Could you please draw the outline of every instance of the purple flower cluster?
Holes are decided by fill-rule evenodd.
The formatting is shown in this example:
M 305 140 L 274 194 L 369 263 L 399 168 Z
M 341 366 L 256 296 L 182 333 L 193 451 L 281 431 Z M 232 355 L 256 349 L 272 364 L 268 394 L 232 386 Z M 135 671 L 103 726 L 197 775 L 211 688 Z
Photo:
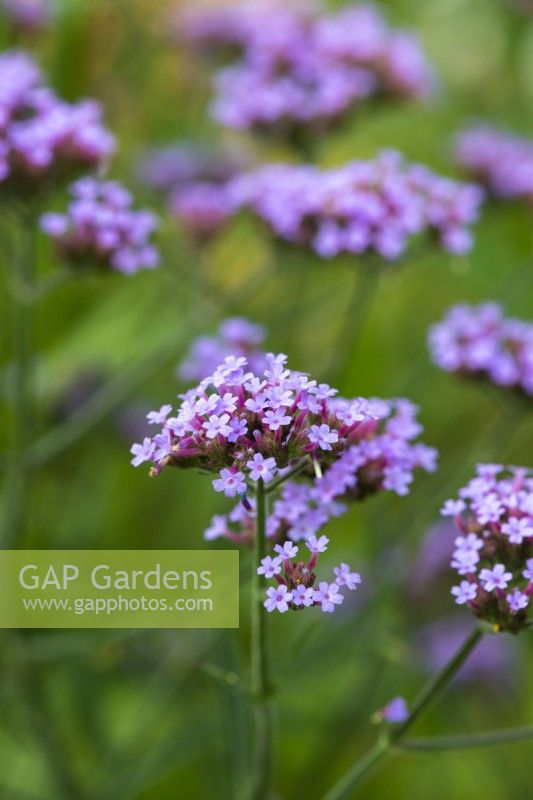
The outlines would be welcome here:
M 481 188 L 471 184 L 460 183 L 438 176 L 423 166 L 406 164 L 398 152 L 384 150 L 376 160 L 350 162 L 339 168 L 323 170 L 308 165 L 302 166 L 286 164 L 268 165 L 232 181 L 229 186 L 234 206 L 249 209 L 268 224 L 274 233 L 283 240 L 308 246 L 322 258 L 331 258 L 340 253 L 360 254 L 374 251 L 388 260 L 395 260 L 404 255 L 415 236 L 434 233 L 444 250 L 460 254 L 468 252 L 473 243 L 469 227 L 477 218 L 483 195 Z
M 140 180 L 154 189 L 163 192 L 167 197 L 171 214 L 180 221 L 187 232 L 200 242 L 204 242 L 213 236 L 231 216 L 233 209 L 227 186 L 228 182 L 249 164 L 241 154 L 229 149 L 223 149 L 210 151 L 191 144 L 185 143 L 150 151 L 144 155 L 138 166 L 138 175 Z
M 25 52 L 10 51 L 0 54 L 0 183 L 7 182 L 18 188 L 23 184 L 33 189 L 36 181 L 53 176 L 68 177 L 77 169 L 95 167 L 107 159 L 114 149 L 114 138 L 102 127 L 100 106 L 93 101 L 85 100 L 75 104 L 69 104 L 59 99 L 50 88 L 43 85 L 41 74 L 32 59 Z
M 441 514 L 453 517 L 460 535 L 456 539 L 451 565 L 460 577 L 459 584 L 450 590 L 458 605 L 467 604 L 476 616 L 504 630 L 517 631 L 526 623 L 530 598 L 533 593 L 533 472 L 525 468 L 486 464 L 477 466 L 476 477 L 460 490 L 458 499 L 445 501 Z
M 216 369 L 228 356 L 245 357 L 251 370 L 256 374 L 264 371 L 266 364 L 265 354 L 261 348 L 265 338 L 265 331 L 263 327 L 244 318 L 235 317 L 223 320 L 214 336 L 201 336 L 195 339 L 179 368 L 178 373 L 181 378 L 189 382 L 198 382 L 206 375 L 212 374 Z
M 277 474 L 294 466 L 303 466 L 307 461 L 327 466 L 350 444 L 362 423 L 373 416 L 370 404 L 363 400 L 346 401 L 343 409 L 329 407 L 328 402 L 337 392 L 329 386 L 309 379 L 307 375 L 287 369 L 285 355 L 266 354 L 266 368 L 257 374 L 248 369 L 246 358 L 230 356 L 194 389 L 181 396 L 182 403 L 175 416 L 169 416 L 173 408 L 169 405 L 148 415 L 149 421 L 162 426 L 159 434 L 131 447 L 135 467 L 145 461 L 153 462 L 152 474 L 158 474 L 165 466 L 196 467 L 220 473 L 213 482 L 214 489 L 230 497 L 246 494 L 247 480 L 270 482 Z
M 230 192 L 226 183 L 198 182 L 185 185 L 174 190 L 170 199 L 170 212 L 183 226 L 186 231 L 196 240 L 200 243 L 206 242 L 216 234 L 232 216 L 233 210 Z
M 533 324 L 516 319 L 505 318 L 501 307 L 494 303 L 485 303 L 478 306 L 456 305 L 449 310 L 442 321 L 430 329 L 429 344 L 433 361 L 444 370 L 467 376 L 486 379 L 499 386 L 508 387 L 533 396 Z
M 151 269 L 158 265 L 158 250 L 149 243 L 149 238 L 157 226 L 157 220 L 152 212 L 145 210 L 135 211 L 131 209 L 132 198 L 129 192 L 119 183 L 112 181 L 102 181 L 89 177 L 84 177 L 73 184 L 70 188 L 72 199 L 65 214 L 50 212 L 41 216 L 41 229 L 51 237 L 60 257 L 70 263 L 89 263 L 111 268 L 126 274 L 131 274 L 143 268 Z
M 137 174 L 140 181 L 151 188 L 166 194 L 176 189 L 196 183 L 223 184 L 240 172 L 249 163 L 240 152 L 225 148 L 209 150 L 188 142 L 179 142 L 159 149 L 151 149 L 144 153 L 137 166 Z
M 306 0 L 299 2 L 281 2 L 281 0 L 250 0 L 246 2 L 235 2 L 231 4 L 213 4 L 208 2 L 192 3 L 182 6 L 172 17 L 172 33 L 177 40 L 186 42 L 195 49 L 209 56 L 223 57 L 226 55 L 243 56 L 249 47 L 259 48 L 261 41 L 266 49 L 270 41 L 270 47 L 276 47 L 277 42 L 288 42 L 294 31 L 299 30 L 300 26 L 311 21 L 321 9 L 321 4 Z
M 0 0 L 0 16 L 6 17 L 11 26 L 17 30 L 25 32 L 38 31 L 46 27 L 49 23 L 54 11 L 54 5 L 53 0 Z
M 213 107 L 213 115 L 222 124 L 237 128 L 273 129 L 283 133 L 308 124 L 323 126 L 335 122 L 368 95 L 388 95 L 422 99 L 434 91 L 434 76 L 417 38 L 408 32 L 390 28 L 378 10 L 371 6 L 352 7 L 336 13 L 326 13 L 317 8 L 288 7 L 280 3 L 246 3 L 228 8 L 188 10 L 181 17 L 181 37 L 212 52 L 214 46 L 225 52 L 232 49 L 241 58 L 233 65 L 222 69 L 215 78 L 217 92 Z
M 343 501 L 360 500 L 379 491 L 393 491 L 402 496 L 407 494 L 416 468 L 434 472 L 437 453 L 434 449 L 413 440 L 423 431 L 416 419 L 417 408 L 407 400 L 385 401 L 381 400 L 355 401 L 332 399 L 328 403 L 330 413 L 334 413 L 346 424 L 352 424 L 352 413 L 365 404 L 369 418 L 361 422 L 351 435 L 349 445 L 320 477 L 302 482 L 291 480 L 284 483 L 267 519 L 267 536 L 278 542 L 288 538 L 297 541 L 316 535 L 329 520 L 344 513 L 347 508 Z M 216 514 L 204 535 L 208 541 L 222 536 L 238 544 L 248 544 L 253 538 L 255 522 L 253 505 L 247 509 L 240 503 L 226 516 Z
M 533 140 L 524 138 L 486 126 L 475 126 L 466 130 L 456 138 L 456 158 L 461 167 L 485 185 L 494 196 L 504 199 L 522 198 L 533 202 Z
M 314 571 L 318 561 L 319 554 L 326 552 L 329 541 L 324 535 L 319 538 L 312 536 L 306 540 L 306 546 L 310 552 L 310 557 L 306 560 L 298 560 L 299 548 L 291 541 L 287 541 L 274 547 L 276 555 L 263 558 L 257 572 L 266 578 L 275 580 L 276 585 L 267 589 L 267 595 L 264 605 L 268 612 L 277 611 L 283 613 L 290 609 L 297 610 L 317 605 L 325 613 L 332 613 L 338 605 L 342 604 L 344 597 L 340 589 L 355 590 L 362 580 L 358 573 L 352 572 L 348 564 L 342 563 L 334 569 L 334 578 L 332 582 L 320 581 L 316 587 L 316 575 Z

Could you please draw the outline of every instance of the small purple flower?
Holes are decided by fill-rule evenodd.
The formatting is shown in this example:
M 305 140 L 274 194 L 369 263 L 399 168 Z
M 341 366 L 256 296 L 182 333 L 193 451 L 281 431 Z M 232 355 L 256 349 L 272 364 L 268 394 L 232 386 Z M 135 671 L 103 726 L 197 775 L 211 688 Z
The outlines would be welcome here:
M 518 588 L 514 588 L 510 593 L 506 595 L 507 602 L 512 613 L 516 613 L 528 607 L 529 601 L 528 595 L 522 592 Z
M 531 558 L 527 560 L 526 564 L 526 568 L 522 573 L 523 576 L 528 580 L 532 582 L 533 582 L 533 558 Z
M 277 431 L 282 426 L 290 424 L 291 420 L 290 416 L 286 415 L 284 409 L 281 407 L 274 410 L 268 410 L 265 412 L 263 420 L 270 430 Z
M 337 583 L 328 584 L 326 580 L 319 583 L 319 588 L 315 590 L 313 596 L 314 602 L 320 605 L 323 612 L 330 613 L 334 611 L 335 605 L 342 604 L 344 597 L 339 591 L 339 587 Z
M 513 577 L 511 572 L 505 572 L 505 564 L 498 563 L 491 569 L 484 568 L 480 571 L 479 576 L 480 581 L 487 592 L 493 591 L 495 589 L 503 589 L 507 588 L 509 582 Z
M 242 494 L 246 492 L 246 485 L 245 478 L 242 472 L 236 472 L 229 469 L 225 468 L 220 471 L 220 478 L 213 480 L 212 484 L 216 492 L 223 492 L 226 496 L 231 498 L 236 496 L 238 494 Z
M 209 439 L 213 439 L 219 435 L 225 437 L 229 436 L 231 434 L 232 430 L 228 423 L 230 419 L 229 414 L 224 414 L 220 416 L 214 415 L 210 415 L 208 421 L 204 421 L 202 426 L 206 432 L 206 437 Z
M 514 517 L 510 517 L 507 522 L 502 524 L 501 529 L 502 533 L 509 537 L 509 541 L 513 544 L 521 545 L 524 540 L 533 536 L 533 526 L 528 518 L 524 517 L 520 518 Z
M 276 587 L 270 587 L 267 591 L 267 598 L 264 602 L 264 607 L 270 612 L 276 610 L 284 614 L 288 609 L 293 596 L 291 591 L 290 593 L 285 585 L 280 585 Z
M 300 607 L 308 607 L 314 604 L 314 591 L 312 587 L 307 587 L 302 584 L 298 584 L 292 592 L 292 601 L 295 606 Z
M 225 537 L 227 530 L 226 518 L 222 515 L 215 515 L 212 519 L 210 526 L 204 531 L 204 539 L 207 541 L 212 541 L 218 538 Z
M 318 538 L 314 535 L 309 536 L 306 542 L 306 544 L 311 553 L 321 553 L 326 552 L 329 540 L 324 534 Z
M 334 567 L 334 573 L 336 576 L 336 583 L 340 586 L 344 585 L 350 590 L 356 590 L 357 585 L 361 583 L 361 578 L 359 573 L 351 572 L 349 565 L 345 563 L 341 563 L 339 567 Z
M 455 545 L 458 550 L 463 552 L 476 551 L 481 550 L 483 546 L 483 542 L 475 533 L 470 533 L 465 536 L 460 536 L 455 539 Z
M 154 449 L 154 445 L 151 438 L 144 438 L 144 439 L 142 444 L 133 444 L 130 451 L 134 457 L 130 463 L 135 467 L 136 467 L 143 463 L 152 459 Z
M 475 600 L 477 592 L 477 584 L 464 580 L 460 582 L 459 586 L 452 587 L 451 594 L 455 596 L 455 601 L 459 606 Z
M 444 504 L 440 512 L 442 516 L 456 516 L 462 513 L 466 507 L 465 501 L 461 500 L 454 500 L 448 499 Z
M 457 570 L 459 575 L 467 575 L 475 573 L 480 559 L 479 553 L 474 549 L 458 549 L 454 552 L 451 564 L 452 568 Z
M 282 559 L 279 557 L 272 558 L 269 555 L 261 560 L 261 566 L 257 568 L 257 573 L 266 576 L 264 577 L 270 579 L 277 575 L 281 573 L 281 569 Z
M 408 707 L 406 701 L 403 697 L 399 696 L 394 698 L 383 708 L 379 711 L 379 717 L 383 720 L 389 723 L 401 723 L 406 721 L 409 717 Z
M 153 457 L 156 462 L 161 462 L 171 455 L 172 449 L 172 436 L 170 431 L 165 428 L 162 432 L 153 437 L 154 448 Z
M 328 424 L 321 424 L 320 426 L 316 425 L 312 425 L 309 430 L 308 437 L 311 443 L 316 444 L 321 450 L 332 450 L 331 444 L 338 442 L 338 434 L 336 431 L 332 431 Z
M 238 441 L 238 439 L 246 435 L 248 431 L 246 420 L 240 419 L 234 417 L 230 419 L 229 426 L 231 430 L 227 437 L 229 442 L 234 443 Z
M 158 411 L 152 411 L 147 414 L 147 419 L 149 424 L 155 424 L 162 425 L 165 423 L 168 416 L 172 410 L 172 406 L 168 404 L 162 406 Z
M 250 469 L 250 478 L 255 481 L 261 479 L 266 483 L 270 482 L 273 478 L 276 467 L 276 460 L 272 457 L 265 459 L 262 454 L 256 453 L 253 458 L 246 462 L 246 466 Z
M 298 547 L 294 543 L 290 541 L 286 541 L 282 546 L 278 544 L 274 546 L 274 550 L 284 559 L 288 559 L 295 558 L 298 553 Z

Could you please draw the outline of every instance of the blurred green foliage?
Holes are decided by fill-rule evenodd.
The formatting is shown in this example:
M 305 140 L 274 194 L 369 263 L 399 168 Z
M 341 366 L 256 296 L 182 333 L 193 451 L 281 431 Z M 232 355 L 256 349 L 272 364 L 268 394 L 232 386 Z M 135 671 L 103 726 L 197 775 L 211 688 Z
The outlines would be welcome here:
M 414 643 L 419 626 L 444 615 L 463 620 L 468 613 L 452 607 L 447 580 L 428 588 L 421 602 L 414 602 L 407 588 L 418 548 L 442 501 L 461 485 L 479 459 L 527 463 L 531 454 L 533 421 L 519 409 L 438 371 L 429 362 L 425 341 L 427 328 L 455 301 L 499 300 L 510 314 L 528 319 L 532 311 L 533 231 L 530 207 L 488 203 L 476 231 L 476 247 L 469 258 L 456 259 L 430 252 L 383 275 L 341 392 L 389 397 L 403 394 L 420 404 L 426 441 L 440 449 L 440 470 L 435 476 L 418 476 L 408 498 L 383 495 L 353 508 L 330 526 L 335 562 L 343 557 L 363 572 L 366 588 L 357 603 L 332 620 L 290 615 L 274 620 L 274 662 L 279 672 L 278 792 L 285 799 L 319 796 L 373 737 L 369 716 L 395 694 L 412 697 L 427 674 Z M 162 269 L 127 279 L 119 275 L 90 275 L 64 285 L 39 304 L 33 340 L 38 379 L 35 427 L 41 436 L 61 421 L 75 385 L 88 386 L 100 398 L 98 418 L 57 452 L 32 471 L 28 519 L 21 547 L 64 548 L 198 548 L 211 514 L 227 507 L 202 475 L 166 471 L 155 481 L 129 466 L 132 418 L 175 397 L 180 388 L 174 368 L 195 334 L 212 331 L 227 313 L 239 313 L 266 324 L 270 349 L 288 352 L 291 364 L 319 376 L 336 350 L 358 265 L 317 264 L 297 255 L 279 258 L 262 230 L 240 219 L 203 253 L 195 250 L 160 206 Z M 175 797 L 235 799 L 245 774 L 251 725 L 243 695 L 247 642 L 247 563 L 243 563 L 242 626 L 238 632 L 141 631 L 137 632 L 53 631 L 2 634 L 1 788 L 7 800 L 166 800 Z M 205 113 L 209 79 L 204 66 L 169 43 L 164 26 L 169 4 L 80 0 L 58 4 L 57 19 L 49 31 L 28 43 L 59 93 L 70 99 L 88 95 L 100 99 L 120 145 L 111 174 L 135 186 L 135 160 L 145 147 L 184 138 L 207 144 L 234 140 L 261 161 L 290 155 L 216 129 Z M 384 106 L 364 109 L 350 124 L 316 145 L 320 164 L 335 164 L 391 146 L 447 174 L 454 174 L 450 137 L 469 117 L 482 116 L 527 135 L 533 128 L 533 23 L 504 3 L 491 0 L 398 0 L 388 3 L 391 20 L 416 27 L 442 78 L 441 94 L 429 107 Z M 523 800 L 531 796 L 531 743 L 490 750 L 398 756 L 357 795 L 365 798 Z M 517 670 L 485 682 L 458 683 L 418 727 L 420 734 L 466 732 L 528 723 L 533 717 L 531 641 L 516 643 Z M 9 424 L 10 337 L 2 336 L 2 413 Z M 54 267 L 42 241 L 38 268 L 47 275 Z M 157 207 L 159 200 L 137 186 L 137 201 Z

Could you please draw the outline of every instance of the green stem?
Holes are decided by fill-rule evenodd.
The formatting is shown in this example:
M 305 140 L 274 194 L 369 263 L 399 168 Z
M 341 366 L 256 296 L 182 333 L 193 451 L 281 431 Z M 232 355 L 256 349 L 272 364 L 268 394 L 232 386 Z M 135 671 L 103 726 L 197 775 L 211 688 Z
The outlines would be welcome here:
M 269 800 L 273 758 L 273 713 L 271 703 L 271 684 L 269 658 L 269 648 L 267 624 L 267 615 L 263 605 L 265 586 L 264 576 L 257 574 L 257 568 L 266 554 L 266 495 L 263 479 L 258 479 L 256 487 L 256 531 L 254 557 L 255 580 L 252 590 L 252 662 L 251 688 L 254 707 L 255 729 L 252 782 L 252 800 Z
M 533 738 L 533 725 L 519 727 L 468 735 L 408 738 L 401 741 L 397 746 L 404 750 L 426 752 L 445 751 L 452 750 L 492 746 L 526 740 Z
M 401 747 L 401 739 L 429 706 L 442 692 L 450 682 L 469 655 L 482 638 L 483 632 L 480 627 L 476 626 L 446 665 L 427 683 L 412 705 L 411 711 L 407 720 L 380 737 L 369 751 L 362 758 L 355 762 L 332 788 L 324 795 L 324 800 L 342 800 L 348 797 L 353 790 L 360 785 L 377 764 L 390 755 L 394 747 Z

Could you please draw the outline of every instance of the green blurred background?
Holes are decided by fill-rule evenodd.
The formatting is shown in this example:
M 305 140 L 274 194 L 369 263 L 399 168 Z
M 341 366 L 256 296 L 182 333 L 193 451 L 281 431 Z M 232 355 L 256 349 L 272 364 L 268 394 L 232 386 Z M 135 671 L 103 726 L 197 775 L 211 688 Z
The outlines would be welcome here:
M 269 348 L 288 353 L 291 365 L 320 376 L 336 350 L 358 264 L 320 263 L 277 253 L 261 230 L 239 219 L 201 253 L 190 244 L 157 198 L 135 182 L 135 163 L 142 150 L 184 138 L 203 144 L 235 143 L 258 161 L 288 155 L 217 129 L 207 117 L 208 75 L 206 67 L 167 40 L 165 21 L 169 3 L 78 1 L 61 4 L 51 29 L 26 42 L 59 94 L 71 100 L 86 95 L 99 99 L 120 145 L 110 173 L 135 189 L 137 203 L 160 211 L 162 268 L 135 276 L 93 275 L 65 285 L 39 304 L 33 338 L 38 382 L 35 425 L 38 437 L 23 548 L 203 548 L 202 532 L 213 514 L 229 507 L 204 476 L 169 470 L 155 480 L 129 466 L 129 447 L 144 412 L 173 400 L 180 388 L 175 369 L 194 336 L 214 331 L 222 318 L 237 312 L 267 326 Z M 486 459 L 526 464 L 530 461 L 533 421 L 519 406 L 509 405 L 474 384 L 462 383 L 431 366 L 426 347 L 426 330 L 455 301 L 499 300 L 509 314 L 528 319 L 532 309 L 533 227 L 530 207 L 488 203 L 476 228 L 476 246 L 468 259 L 428 253 L 383 275 L 341 391 L 347 395 L 407 396 L 420 405 L 425 441 L 440 450 L 440 469 L 434 476 L 417 476 L 406 499 L 386 494 L 350 508 L 349 513 L 329 525 L 331 565 L 345 559 L 364 574 L 364 589 L 331 620 L 291 614 L 274 620 L 274 662 L 279 680 L 279 749 L 276 787 L 282 799 L 317 798 L 372 739 L 371 714 L 398 693 L 410 699 L 427 676 L 433 646 L 447 647 L 449 631 L 468 625 L 468 612 L 454 607 L 449 594 L 450 574 L 431 574 L 419 550 L 440 506 L 471 475 L 475 461 Z M 235 798 L 245 776 L 251 727 L 242 689 L 246 677 L 247 625 L 247 563 L 243 558 L 242 624 L 239 631 L 31 631 L 19 636 L 3 634 L 0 792 L 7 800 L 165 800 L 172 798 Z M 533 132 L 533 19 L 496 0 L 400 0 L 386 4 L 390 20 L 416 27 L 442 81 L 440 96 L 426 107 L 387 105 L 364 109 L 351 123 L 318 144 L 318 162 L 328 166 L 394 146 L 412 158 L 452 176 L 451 137 L 469 118 L 482 116 L 525 135 Z M 397 756 L 356 795 L 363 798 L 525 800 L 531 796 L 531 743 L 489 750 Z M 533 717 L 531 640 L 495 639 L 479 670 L 465 672 L 416 730 L 424 734 L 460 733 L 529 723 Z M 2 410 L 7 448 L 10 337 L 2 335 Z M 75 420 L 62 443 L 47 433 L 73 411 Z M 42 242 L 39 268 L 45 274 L 54 267 Z M 4 28 L 3 47 L 13 44 Z

